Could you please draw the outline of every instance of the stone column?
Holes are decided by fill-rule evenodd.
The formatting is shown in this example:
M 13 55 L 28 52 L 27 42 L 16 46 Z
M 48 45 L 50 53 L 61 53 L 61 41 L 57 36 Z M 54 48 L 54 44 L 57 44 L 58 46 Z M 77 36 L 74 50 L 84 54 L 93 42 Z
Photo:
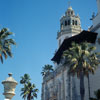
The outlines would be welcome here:
M 72 78 L 70 74 L 66 77 L 68 77 L 67 82 L 68 86 L 67 84 L 67 98 L 68 100 L 72 100 Z
M 10 76 L 5 80 L 1 83 L 4 85 L 4 91 L 3 96 L 4 94 L 5 98 L 4 100 L 11 100 L 15 94 L 15 90 L 17 83 L 18 85 L 17 81 L 13 80 L 15 79 L 13 78 L 11 73 L 7 74 Z
M 65 100 L 65 87 L 64 74 L 64 70 L 63 68 L 61 74 L 62 72 L 62 80 L 61 84 L 62 82 L 61 87 L 62 87 L 61 90 L 61 99 L 64 100 Z
M 59 80 L 58 87 L 58 100 L 61 100 L 61 82 Z

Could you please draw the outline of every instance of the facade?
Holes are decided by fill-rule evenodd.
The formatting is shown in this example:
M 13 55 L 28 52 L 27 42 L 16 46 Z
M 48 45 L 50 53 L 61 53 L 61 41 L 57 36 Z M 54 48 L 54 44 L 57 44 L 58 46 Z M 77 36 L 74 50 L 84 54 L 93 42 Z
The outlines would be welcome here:
M 90 31 L 95 32 L 99 33 L 98 34 L 95 45 L 96 45 L 97 51 L 98 52 L 100 52 L 100 0 L 96 0 L 97 2 L 97 6 L 98 10 L 97 15 L 92 17 L 92 20 L 93 24 L 90 29 Z M 90 78 L 91 76 L 90 81 L 90 86 L 92 93 L 91 91 L 91 96 L 93 96 L 93 91 L 97 91 L 95 90 L 100 89 L 100 68 L 96 71 L 95 75 L 92 76 L 91 74 Z
M 84 39 L 89 42 L 94 43 L 97 47 L 97 51 L 100 51 L 100 45 L 98 41 L 99 41 L 100 37 L 100 0 L 97 0 L 98 10 L 98 12 L 96 16 L 92 18 L 93 24 L 89 30 L 91 31 L 82 31 L 81 27 L 81 23 L 80 20 L 79 15 L 75 15 L 74 10 L 70 6 L 65 13 L 65 15 L 61 18 L 60 23 L 60 32 L 58 32 L 57 37 L 59 47 L 58 50 L 52 60 L 53 62 L 54 60 L 55 68 L 54 72 L 50 73 L 47 75 L 43 77 L 42 89 L 42 93 L 41 96 L 42 100 L 80 100 L 80 81 L 76 76 L 74 77 L 68 75 L 68 71 L 66 67 L 67 66 L 62 66 L 61 62 L 64 62 L 61 59 L 62 52 L 70 46 L 71 41 L 79 42 L 83 42 L 84 40 Z M 100 68 L 96 73 L 95 75 L 90 75 L 90 90 L 91 88 L 90 96 L 93 97 L 94 95 L 94 91 L 100 88 Z M 85 78 L 85 100 L 89 100 L 88 82 L 88 80 L 89 79 Z M 97 32 L 98 34 L 98 35 L 95 33 L 93 32 Z

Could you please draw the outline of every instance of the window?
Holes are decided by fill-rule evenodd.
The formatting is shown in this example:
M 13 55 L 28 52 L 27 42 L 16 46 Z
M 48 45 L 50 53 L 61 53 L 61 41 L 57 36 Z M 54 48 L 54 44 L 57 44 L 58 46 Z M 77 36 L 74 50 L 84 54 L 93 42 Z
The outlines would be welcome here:
M 72 20 L 72 25 L 74 25 L 74 20 Z
M 75 21 L 75 25 L 77 25 L 77 21 Z
M 68 25 L 70 25 L 70 20 L 68 20 Z
M 68 15 L 70 15 L 70 11 L 68 11 Z
M 65 26 L 67 26 L 67 21 L 65 21 Z
M 73 15 L 73 11 L 71 11 L 71 15 Z

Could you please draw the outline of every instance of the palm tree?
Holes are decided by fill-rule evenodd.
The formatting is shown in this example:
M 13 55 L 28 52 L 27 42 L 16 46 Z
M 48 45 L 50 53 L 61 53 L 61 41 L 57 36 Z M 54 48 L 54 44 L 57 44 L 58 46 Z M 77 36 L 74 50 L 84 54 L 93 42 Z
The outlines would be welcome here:
M 11 46 L 12 45 L 16 45 L 15 41 L 12 39 L 8 37 L 14 33 L 10 32 L 9 31 L 7 28 L 3 28 L 2 30 L 1 28 L 0 35 L 0 59 L 3 64 L 3 55 L 6 60 L 8 56 L 11 57 L 12 57 Z
M 20 84 L 21 82 L 21 84 L 25 84 L 29 82 L 31 80 L 29 75 L 28 74 L 24 74 L 24 76 L 21 76 Z
M 24 85 L 23 89 L 22 87 L 21 90 L 21 95 L 24 100 L 27 98 L 27 100 L 34 100 L 34 98 L 37 98 L 37 94 L 38 90 L 35 86 L 35 84 L 33 84 L 29 81 L 31 80 L 29 75 L 27 74 L 23 74 L 25 75 L 21 77 L 20 83 Z
M 53 72 L 53 66 L 48 64 L 44 66 L 41 73 L 43 77 L 44 76 L 48 74 L 48 73 Z
M 26 90 L 27 92 L 27 86 L 28 85 L 24 84 L 24 88 L 21 88 L 21 92 L 20 97 L 21 95 L 24 100 L 25 100 L 27 96 L 26 92 L 27 94 Z
M 21 94 L 22 98 L 24 98 L 24 100 L 27 98 L 27 100 L 35 100 L 33 99 L 38 97 L 37 96 L 38 89 L 36 89 L 35 84 L 33 84 L 29 82 L 23 86 L 25 87 L 21 89 L 22 93 Z
M 69 48 L 69 50 L 64 51 L 63 56 L 64 61 L 65 59 L 65 63 L 63 63 L 69 65 L 69 68 L 68 73 L 74 76 L 77 75 L 78 78 L 80 78 L 80 90 L 81 100 L 84 100 L 85 91 L 84 84 L 84 76 L 87 76 L 88 78 L 89 73 L 95 74 L 94 73 L 100 63 L 100 53 L 96 53 L 95 51 L 96 47 L 92 46 L 90 46 L 92 45 L 86 42 L 78 44 L 72 43 L 72 46 L 73 47 Z
M 100 100 L 100 89 L 98 89 L 98 90 L 94 92 L 96 98 L 90 98 L 90 100 Z
M 35 85 L 30 83 L 30 82 L 27 84 L 28 90 L 26 91 L 28 96 L 27 95 L 27 100 L 33 100 L 31 99 L 35 100 L 33 99 L 38 97 L 37 96 L 38 89 L 36 89 Z
M 27 85 L 30 80 L 31 80 L 29 75 L 28 74 L 24 74 L 24 76 L 21 76 L 20 84 L 24 84 L 24 88 L 21 88 L 21 93 L 22 91 L 21 95 L 24 100 L 26 99 L 27 95 L 26 93 L 27 89 Z

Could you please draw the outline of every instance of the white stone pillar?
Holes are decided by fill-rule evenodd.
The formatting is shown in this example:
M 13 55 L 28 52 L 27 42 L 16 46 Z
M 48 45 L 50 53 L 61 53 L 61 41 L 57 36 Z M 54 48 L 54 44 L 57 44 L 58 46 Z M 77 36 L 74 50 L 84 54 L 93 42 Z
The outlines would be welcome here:
M 4 85 L 4 91 L 3 96 L 4 94 L 5 98 L 4 100 L 11 100 L 15 94 L 15 90 L 17 83 L 18 85 L 17 81 L 13 80 L 15 79 L 13 78 L 11 73 L 7 74 L 10 76 L 5 80 L 1 83 Z

